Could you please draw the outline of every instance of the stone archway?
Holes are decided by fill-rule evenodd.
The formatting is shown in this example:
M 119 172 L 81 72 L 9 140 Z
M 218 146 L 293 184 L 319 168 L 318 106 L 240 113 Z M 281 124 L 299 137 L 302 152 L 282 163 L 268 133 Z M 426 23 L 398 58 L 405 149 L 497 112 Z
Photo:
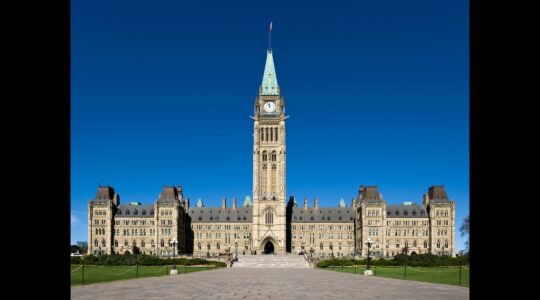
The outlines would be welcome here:
M 275 248 L 274 250 L 274 245 L 269 239 L 264 245 L 264 254 L 274 254 Z

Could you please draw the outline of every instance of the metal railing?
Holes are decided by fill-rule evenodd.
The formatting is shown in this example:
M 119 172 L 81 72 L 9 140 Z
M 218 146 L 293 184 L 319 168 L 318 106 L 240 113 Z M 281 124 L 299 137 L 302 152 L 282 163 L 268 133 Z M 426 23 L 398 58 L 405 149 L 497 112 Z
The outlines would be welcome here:
M 448 284 L 467 287 L 470 287 L 470 268 L 467 266 L 443 267 L 414 267 L 406 265 L 402 266 L 384 266 L 370 265 L 374 276 L 398 279 L 421 281 L 435 283 Z M 362 275 L 366 269 L 366 265 L 357 265 L 353 266 L 330 266 L 319 269 L 324 269 L 341 272 Z

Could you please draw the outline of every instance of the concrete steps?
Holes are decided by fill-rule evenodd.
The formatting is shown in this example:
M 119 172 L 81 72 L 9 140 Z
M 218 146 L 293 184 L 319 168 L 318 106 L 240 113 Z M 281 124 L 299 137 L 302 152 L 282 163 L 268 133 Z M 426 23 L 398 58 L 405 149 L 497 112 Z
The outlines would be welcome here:
M 309 263 L 305 261 L 304 256 L 300 255 L 238 255 L 238 262 L 235 262 L 232 267 L 235 268 L 309 268 Z

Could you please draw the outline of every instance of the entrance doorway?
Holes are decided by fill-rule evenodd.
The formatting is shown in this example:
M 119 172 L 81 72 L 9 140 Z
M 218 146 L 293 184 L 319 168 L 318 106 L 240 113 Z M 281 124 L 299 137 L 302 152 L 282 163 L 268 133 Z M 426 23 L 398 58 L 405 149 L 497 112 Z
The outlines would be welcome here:
M 264 254 L 274 254 L 274 246 L 272 242 L 268 241 L 267 241 L 264 247 Z

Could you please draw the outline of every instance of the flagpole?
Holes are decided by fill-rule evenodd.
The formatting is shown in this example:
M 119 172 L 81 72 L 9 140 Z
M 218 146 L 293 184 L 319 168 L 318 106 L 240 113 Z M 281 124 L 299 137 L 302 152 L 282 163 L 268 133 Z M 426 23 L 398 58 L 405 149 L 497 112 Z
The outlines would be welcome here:
M 269 50 L 271 53 L 271 37 L 272 25 L 273 21 L 270 22 L 269 31 Z

